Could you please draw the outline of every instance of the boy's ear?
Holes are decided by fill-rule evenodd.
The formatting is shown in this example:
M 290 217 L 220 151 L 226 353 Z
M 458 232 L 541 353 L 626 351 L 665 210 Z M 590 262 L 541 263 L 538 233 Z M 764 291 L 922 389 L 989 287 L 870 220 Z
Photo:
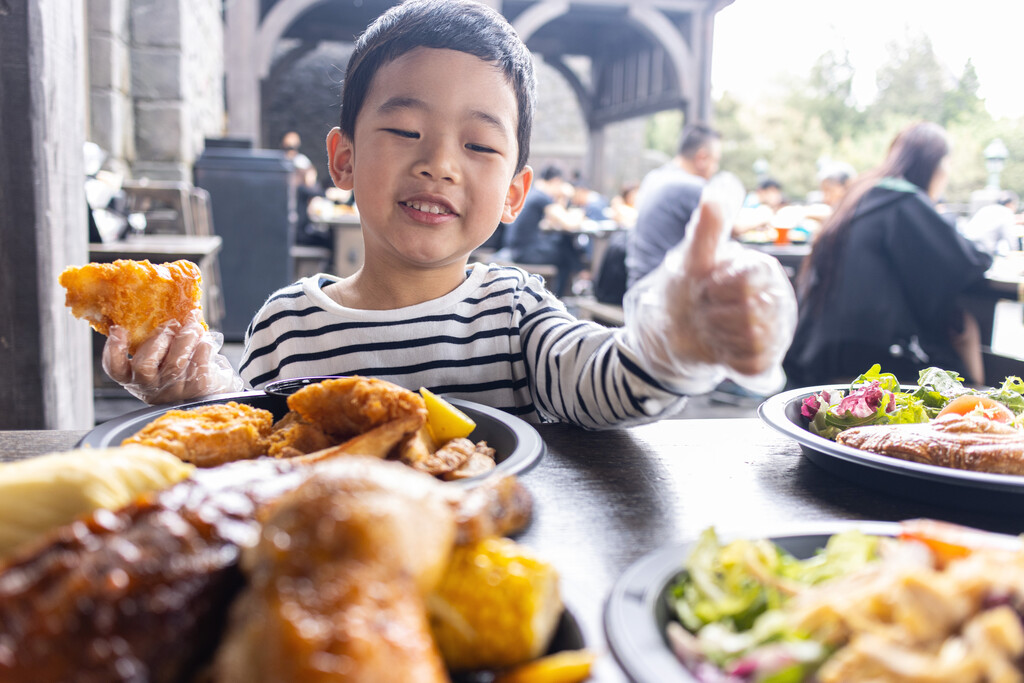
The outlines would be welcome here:
M 327 146 L 330 174 L 335 185 L 344 190 L 353 190 L 353 167 L 354 147 L 351 141 L 338 127 L 333 127 L 327 137 Z
M 533 171 L 531 167 L 527 165 L 512 179 L 507 192 L 501 220 L 505 223 L 510 223 L 518 216 L 522 209 L 526 198 L 533 181 Z

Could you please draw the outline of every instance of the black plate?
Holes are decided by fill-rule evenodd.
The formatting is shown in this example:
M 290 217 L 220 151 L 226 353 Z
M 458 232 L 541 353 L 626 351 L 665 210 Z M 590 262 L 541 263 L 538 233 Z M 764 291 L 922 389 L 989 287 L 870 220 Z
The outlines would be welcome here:
M 967 471 L 903 460 L 842 445 L 816 435 L 806 429 L 806 420 L 800 414 L 803 399 L 824 390 L 849 390 L 849 385 L 822 385 L 783 392 L 764 401 L 757 410 L 759 417 L 771 427 L 797 441 L 804 456 L 819 466 L 856 483 L 894 495 L 927 502 L 985 511 L 1010 512 L 1019 515 L 1024 508 L 1024 476 Z
M 648 554 L 630 566 L 614 584 L 605 607 L 604 624 L 608 642 L 616 659 L 631 680 L 637 683 L 663 683 L 677 682 L 695 683 L 699 681 L 681 663 L 670 648 L 665 633 L 670 620 L 668 598 L 672 585 L 684 574 L 683 566 L 694 542 L 690 542 L 666 547 Z M 898 534 L 899 524 L 882 522 L 832 522 L 792 528 L 790 532 L 775 536 L 765 536 L 801 560 L 812 556 L 816 550 L 824 547 L 831 535 L 845 530 L 858 529 L 868 534 L 891 536 Z M 722 536 L 723 543 L 734 539 Z M 756 537 L 745 533 L 747 539 Z
M 451 483 L 471 486 L 488 477 L 523 473 L 533 467 L 546 452 L 546 447 L 536 429 L 519 418 L 494 408 L 458 399 L 447 399 L 475 421 L 477 427 L 469 437 L 473 441 L 485 441 L 495 450 L 497 466 L 487 474 L 456 481 Z M 150 422 L 172 409 L 189 409 L 201 406 L 234 401 L 270 411 L 276 420 L 288 413 L 287 394 L 268 394 L 260 390 L 214 396 L 198 401 L 142 409 L 101 424 L 86 434 L 77 445 L 81 447 L 105 448 L 120 445 L 123 440 L 135 434 Z

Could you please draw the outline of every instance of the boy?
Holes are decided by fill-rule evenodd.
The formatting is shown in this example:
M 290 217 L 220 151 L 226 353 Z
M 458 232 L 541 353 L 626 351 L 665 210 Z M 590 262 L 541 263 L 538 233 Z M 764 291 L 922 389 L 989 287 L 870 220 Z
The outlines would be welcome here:
M 709 208 L 698 230 L 696 256 L 686 256 L 690 276 L 674 276 L 655 311 L 673 301 L 672 315 L 644 315 L 645 323 L 614 330 L 572 318 L 536 277 L 515 268 L 467 264 L 470 253 L 488 238 L 500 222 L 511 222 L 519 214 L 533 179 L 527 161 L 536 89 L 530 54 L 508 24 L 496 11 L 470 0 L 413 0 L 386 11 L 359 39 L 345 75 L 340 126 L 327 136 L 330 172 L 337 187 L 355 192 L 366 250 L 362 269 L 345 280 L 320 274 L 274 292 L 248 327 L 240 373 L 254 388 L 280 378 L 361 373 L 490 405 L 531 420 L 562 420 L 593 429 L 650 420 L 680 408 L 683 395 L 712 389 L 726 365 L 752 376 L 778 365 L 791 331 L 777 331 L 768 317 L 791 302 L 773 295 L 747 296 L 748 281 L 713 264 L 721 219 Z M 149 402 L 164 402 L 241 388 L 209 334 L 190 324 L 169 326 L 129 361 L 117 334 L 111 334 L 104 355 L 109 374 Z M 783 272 L 773 273 L 769 263 L 760 273 L 782 279 L 792 300 Z

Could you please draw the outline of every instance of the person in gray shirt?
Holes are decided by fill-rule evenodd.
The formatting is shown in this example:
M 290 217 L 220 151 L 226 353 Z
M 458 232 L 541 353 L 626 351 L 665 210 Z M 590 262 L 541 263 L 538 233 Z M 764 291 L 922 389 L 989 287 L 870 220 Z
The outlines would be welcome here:
M 659 265 L 668 250 L 681 241 L 692 213 L 698 206 L 705 183 L 718 171 L 721 157 L 721 136 L 717 131 L 706 125 L 700 123 L 685 127 L 676 157 L 669 162 L 647 174 L 641 183 L 637 201 L 638 210 L 636 226 L 632 232 L 627 246 L 626 265 L 628 272 L 628 286 L 632 285 Z

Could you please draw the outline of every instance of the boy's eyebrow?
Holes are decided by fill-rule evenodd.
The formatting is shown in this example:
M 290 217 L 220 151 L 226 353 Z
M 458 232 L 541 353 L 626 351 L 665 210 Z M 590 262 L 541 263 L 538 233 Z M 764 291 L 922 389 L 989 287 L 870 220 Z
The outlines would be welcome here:
M 377 110 L 381 114 L 404 109 L 420 109 L 424 110 L 428 108 L 426 102 L 417 98 L 408 96 L 395 96 L 385 101 Z M 470 114 L 471 118 L 477 119 L 486 124 L 504 133 L 508 131 L 506 125 L 497 117 L 485 111 L 479 110 L 473 110 Z

